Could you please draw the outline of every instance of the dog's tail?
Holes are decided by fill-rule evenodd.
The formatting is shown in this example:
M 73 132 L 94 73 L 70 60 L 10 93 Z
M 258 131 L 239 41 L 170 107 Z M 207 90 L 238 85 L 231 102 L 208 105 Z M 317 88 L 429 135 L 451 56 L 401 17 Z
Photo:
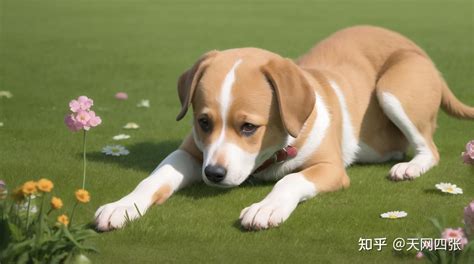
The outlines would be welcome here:
M 441 106 L 444 111 L 450 115 L 462 119 L 474 119 L 474 107 L 468 106 L 461 102 L 452 92 L 444 80 L 442 80 L 442 95 Z

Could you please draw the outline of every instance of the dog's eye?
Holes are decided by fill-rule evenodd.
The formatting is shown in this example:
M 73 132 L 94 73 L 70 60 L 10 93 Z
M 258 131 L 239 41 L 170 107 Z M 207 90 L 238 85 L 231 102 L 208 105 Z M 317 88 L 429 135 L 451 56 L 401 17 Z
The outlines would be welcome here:
M 211 131 L 212 127 L 211 121 L 207 118 L 203 117 L 203 118 L 198 119 L 198 122 L 201 128 L 204 132 L 208 132 Z
M 254 125 L 250 123 L 246 123 L 242 125 L 241 129 L 241 133 L 245 136 L 250 136 L 255 133 L 256 129 L 257 131 L 258 126 Z

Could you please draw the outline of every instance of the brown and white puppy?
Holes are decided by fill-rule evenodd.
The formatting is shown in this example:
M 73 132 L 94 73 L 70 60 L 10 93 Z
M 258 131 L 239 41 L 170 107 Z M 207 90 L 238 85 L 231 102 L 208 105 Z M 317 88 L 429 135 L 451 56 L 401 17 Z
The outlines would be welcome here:
M 358 26 L 339 31 L 321 42 L 308 53 L 295 62 L 265 50 L 248 48 L 209 52 L 200 58 L 195 65 L 181 76 L 178 83 L 178 92 L 182 107 L 177 119 L 182 119 L 192 104 L 194 119 L 192 131 L 185 139 L 179 149 L 170 154 L 159 166 L 128 195 L 117 201 L 100 207 L 96 214 L 97 229 L 106 230 L 123 227 L 127 213 L 131 219 L 137 218 L 155 203 L 161 204 L 174 192 L 194 182 L 203 181 L 209 185 L 228 188 L 240 185 L 251 174 L 258 178 L 278 181 L 266 198 L 242 210 L 240 217 L 242 226 L 249 229 L 263 229 L 279 225 L 288 218 L 299 202 L 321 193 L 348 187 L 350 182 L 344 168 L 355 162 L 376 163 L 392 160 L 401 160 L 388 172 L 392 180 L 412 179 L 421 175 L 439 162 L 439 155 L 432 138 L 436 125 L 437 112 L 441 105 L 452 116 L 469 119 L 474 119 L 474 108 L 466 106 L 457 100 L 425 52 L 410 40 L 392 31 L 370 26 Z M 415 156 L 408 162 L 401 161 L 409 145 L 415 149 Z

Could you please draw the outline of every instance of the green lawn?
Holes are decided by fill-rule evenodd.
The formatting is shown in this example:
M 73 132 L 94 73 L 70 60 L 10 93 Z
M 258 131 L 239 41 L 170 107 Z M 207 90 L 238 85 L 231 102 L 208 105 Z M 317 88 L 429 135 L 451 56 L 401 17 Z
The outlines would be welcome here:
M 0 175 L 11 187 L 29 179 L 49 178 L 55 182 L 55 191 L 69 206 L 74 202 L 73 191 L 80 187 L 82 174 L 81 134 L 69 132 L 63 123 L 69 100 L 83 94 L 94 98 L 96 111 L 103 119 L 103 124 L 88 134 L 88 187 L 92 195 L 92 203 L 80 209 L 79 221 L 88 222 L 99 205 L 116 200 L 132 190 L 139 181 L 147 176 L 165 156 L 179 145 L 180 141 L 190 128 L 190 115 L 182 122 L 174 122 L 179 106 L 176 91 L 176 80 L 201 54 L 208 50 L 250 46 L 260 47 L 294 58 L 305 52 L 320 39 L 341 28 L 357 24 L 379 25 L 399 31 L 414 40 L 429 53 L 458 97 L 474 106 L 474 10 L 472 1 L 370 1 L 240 1 L 192 1 L 98 0 L 54 1 L 0 0 L 0 90 L 9 90 L 15 96 L 11 99 L 0 99 L 0 149 Z M 242 232 L 237 221 L 241 209 L 262 199 L 271 189 L 272 185 L 251 185 L 226 191 L 212 188 L 200 184 L 177 194 L 161 206 L 150 209 L 146 216 L 123 230 L 101 234 L 95 242 L 101 253 L 90 256 L 95 263 L 230 262 L 394 263 L 403 261 L 414 262 L 414 253 L 395 253 L 389 244 L 397 237 L 439 236 L 427 218 L 437 217 L 453 227 L 462 226 L 462 209 L 474 196 L 474 169 L 461 164 L 459 156 L 467 141 L 474 138 L 474 122 L 454 120 L 441 112 L 435 137 L 441 156 L 440 164 L 424 176 L 411 182 L 391 182 L 384 177 L 392 164 L 364 166 L 354 166 L 348 169 L 352 184 L 348 190 L 322 195 L 300 205 L 287 222 L 279 228 L 262 232 Z M 121 127 L 128 122 L 137 122 L 142 128 L 129 132 L 133 136 L 123 144 L 131 150 L 130 156 L 117 158 L 103 156 L 100 151 L 104 145 L 114 143 L 111 137 L 124 131 Z M 358 252 L 359 237 L 387 237 L 389 245 L 381 251 Z M 448 196 L 432 190 L 437 182 L 452 182 L 464 188 L 464 195 Z M 408 218 L 395 221 L 381 220 L 378 214 L 392 210 L 406 210 Z M 129 101 L 118 101 L 113 97 L 118 90 L 129 93 Z M 141 99 L 151 99 L 151 108 L 145 109 L 134 106 Z

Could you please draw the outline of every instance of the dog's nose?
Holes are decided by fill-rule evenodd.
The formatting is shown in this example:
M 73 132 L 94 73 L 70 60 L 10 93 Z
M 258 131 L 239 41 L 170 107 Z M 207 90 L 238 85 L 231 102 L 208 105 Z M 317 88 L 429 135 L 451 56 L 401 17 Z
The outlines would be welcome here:
M 221 166 L 217 165 L 209 165 L 205 167 L 204 172 L 207 178 L 212 182 L 217 183 L 222 181 L 225 177 L 227 172 L 225 168 Z

